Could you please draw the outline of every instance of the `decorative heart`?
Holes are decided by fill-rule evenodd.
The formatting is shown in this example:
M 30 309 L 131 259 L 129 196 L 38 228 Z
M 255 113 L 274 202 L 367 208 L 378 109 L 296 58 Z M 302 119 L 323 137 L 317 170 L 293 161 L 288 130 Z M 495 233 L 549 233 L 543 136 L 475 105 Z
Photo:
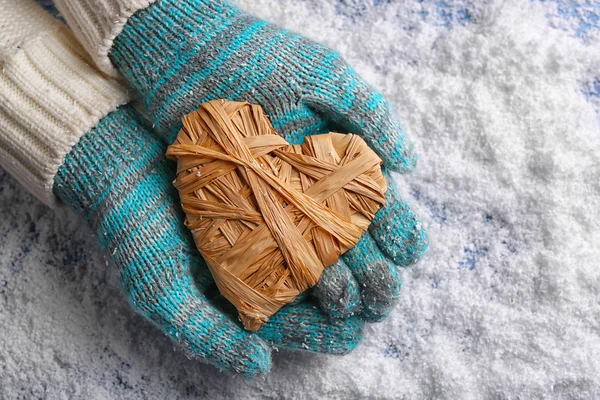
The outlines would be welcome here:
M 278 310 L 301 293 L 316 284 L 324 268 L 335 263 L 339 256 L 356 244 L 379 208 L 383 206 L 387 184 L 380 168 L 381 160 L 358 135 L 331 133 L 306 137 L 303 145 L 291 145 L 276 133 L 259 105 L 217 100 L 200 105 L 199 109 L 183 117 L 183 127 L 166 153 L 169 158 L 178 160 L 177 176 L 174 183 L 179 191 L 182 207 L 186 214 L 186 225 L 191 231 L 198 249 L 205 259 L 222 295 L 236 306 L 245 329 L 256 331 Z

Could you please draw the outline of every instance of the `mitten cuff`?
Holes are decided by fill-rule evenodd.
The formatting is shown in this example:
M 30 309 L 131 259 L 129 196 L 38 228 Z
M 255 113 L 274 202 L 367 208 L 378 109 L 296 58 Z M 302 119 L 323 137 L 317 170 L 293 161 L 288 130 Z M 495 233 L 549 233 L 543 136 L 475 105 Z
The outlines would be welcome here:
M 146 8 L 157 0 L 55 0 L 55 5 L 84 47 L 92 57 L 99 69 L 111 76 L 118 76 L 118 72 L 108 57 L 114 39 L 120 34 L 128 20 L 136 11 Z
M 54 191 L 58 197 L 72 208 L 95 228 L 98 217 L 107 206 L 116 207 L 115 202 L 129 193 L 136 184 L 146 176 L 164 157 L 164 145 L 149 132 L 149 128 L 143 123 L 141 118 L 133 109 L 130 104 L 118 108 L 106 116 L 79 141 L 66 156 L 64 164 L 60 167 L 55 179 Z M 149 185 L 147 190 L 152 190 Z
M 52 191 L 55 174 L 74 144 L 100 120 L 119 105 L 127 102 L 128 95 L 122 83 L 114 79 L 107 79 L 95 69 L 85 51 L 78 43 L 69 30 L 36 5 L 29 1 L 20 0 L 2 9 L 5 25 L 14 28 L 15 35 L 3 31 L 0 37 L 0 62 L 2 69 L 0 76 L 0 164 L 44 203 L 52 206 L 58 204 Z

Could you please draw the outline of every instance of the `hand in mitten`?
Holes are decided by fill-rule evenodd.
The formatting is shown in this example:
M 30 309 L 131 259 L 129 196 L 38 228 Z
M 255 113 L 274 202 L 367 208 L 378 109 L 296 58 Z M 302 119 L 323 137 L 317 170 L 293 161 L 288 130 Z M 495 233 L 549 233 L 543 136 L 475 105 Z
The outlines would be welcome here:
M 270 367 L 270 346 L 338 354 L 350 351 L 360 341 L 362 320 L 332 321 L 309 301 L 299 301 L 284 308 L 262 328 L 259 335 L 245 331 L 234 318 L 235 312 L 219 302 L 213 281 L 183 223 L 183 217 L 176 192 L 171 182 L 175 174 L 175 164 L 165 159 L 166 145 L 154 136 L 129 105 L 121 105 L 128 101 L 126 91 L 119 81 L 105 78 L 92 66 L 89 57 L 66 28 L 28 0 L 0 0 L 0 26 L 7 27 L 0 36 L 0 54 L 3 68 L 0 77 L 0 163 L 44 202 L 55 205 L 54 193 L 86 220 L 97 235 L 101 246 L 110 256 L 118 272 L 123 289 L 135 311 L 151 321 L 185 349 L 189 355 L 226 370 L 252 375 L 267 371 Z
M 184 346 L 188 353 L 220 368 L 251 375 L 267 371 L 270 367 L 270 346 L 338 354 L 350 351 L 360 340 L 362 323 L 357 319 L 342 321 L 331 320 L 314 305 L 305 301 L 283 307 L 256 335 L 243 330 L 240 323 L 233 319 L 234 309 L 224 312 L 216 297 L 213 280 L 195 246 L 189 232 L 182 222 L 184 218 L 172 180 L 176 170 L 174 164 L 164 158 L 165 144 L 152 135 L 129 106 L 123 106 L 102 119 L 98 125 L 86 134 L 67 156 L 56 177 L 55 191 L 59 198 L 73 207 L 95 230 L 102 246 L 110 254 L 120 274 L 123 289 L 136 311 L 150 320 L 174 340 Z
M 276 130 L 291 142 L 301 142 L 304 136 L 331 131 L 358 133 L 383 158 L 385 171 L 407 172 L 413 168 L 416 157 L 399 124 L 394 118 L 387 102 L 355 73 L 337 53 L 315 42 L 251 16 L 223 0 L 160 0 L 149 6 L 133 0 L 57 0 L 60 9 L 101 67 L 109 73 L 121 72 L 143 101 L 149 120 L 167 143 L 171 143 L 180 127 L 181 116 L 197 108 L 200 103 L 219 98 L 256 103 L 264 108 Z M 426 236 L 414 214 L 401 199 L 388 174 L 387 206 L 377 214 L 367 234 L 333 266 L 326 269 L 314 292 L 324 309 L 334 316 L 347 316 L 359 311 L 366 320 L 379 320 L 386 316 L 398 296 L 400 281 L 397 266 L 408 266 L 419 259 L 427 247 Z

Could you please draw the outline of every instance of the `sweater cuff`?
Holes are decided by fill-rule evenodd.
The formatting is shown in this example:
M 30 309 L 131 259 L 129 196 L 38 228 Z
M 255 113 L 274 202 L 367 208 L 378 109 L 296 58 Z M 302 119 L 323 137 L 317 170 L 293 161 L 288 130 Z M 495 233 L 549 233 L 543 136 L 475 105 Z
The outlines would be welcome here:
M 147 7 L 157 0 L 55 0 L 55 5 L 86 50 L 92 57 L 98 68 L 109 75 L 114 77 L 118 76 L 118 72 L 108 57 L 113 42 L 123 29 L 129 18 L 137 11 Z
M 127 92 L 121 82 L 114 79 L 107 79 L 94 68 L 90 58 L 65 26 L 52 20 L 53 26 L 27 38 L 2 54 L 0 80 L 0 164 L 45 204 L 52 206 L 58 204 L 53 192 L 54 178 L 66 155 L 82 136 L 98 123 L 102 118 L 128 100 Z

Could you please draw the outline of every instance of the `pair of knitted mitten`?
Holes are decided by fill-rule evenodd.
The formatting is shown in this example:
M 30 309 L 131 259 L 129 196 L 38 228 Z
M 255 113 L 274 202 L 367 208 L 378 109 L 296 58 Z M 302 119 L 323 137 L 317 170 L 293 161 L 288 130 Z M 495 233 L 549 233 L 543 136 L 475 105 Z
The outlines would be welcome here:
M 221 368 L 252 375 L 266 371 L 270 367 L 269 345 L 332 353 L 347 353 L 360 340 L 362 323 L 384 318 L 397 298 L 400 283 L 397 267 L 415 263 L 426 247 L 426 239 L 414 215 L 391 188 L 387 208 L 378 213 L 368 235 L 336 265 L 327 269 L 313 293 L 326 313 L 343 319 L 330 319 L 305 298 L 283 309 L 257 335 L 243 331 L 216 295 L 210 277 L 181 222 L 182 217 L 173 187 L 174 167 L 164 160 L 164 151 L 180 127 L 179 118 L 204 101 L 220 97 L 262 104 L 277 130 L 291 141 L 301 141 L 305 135 L 333 131 L 360 133 L 384 160 L 386 169 L 407 172 L 416 160 L 386 102 L 332 51 L 306 39 L 256 19 L 223 1 L 59 0 L 60 9 L 98 65 L 111 75 L 118 69 L 145 104 L 146 117 L 159 135 L 155 137 L 130 106 L 116 107 L 127 101 L 127 93 L 116 80 L 103 77 L 92 67 L 86 54 L 63 27 L 32 23 L 30 16 L 23 20 L 27 36 L 3 43 L 3 66 L 1 95 L 0 162 L 41 198 L 51 204 L 53 192 L 76 209 L 99 235 L 101 245 L 111 254 L 133 307 L 195 356 Z M 30 1 L 0 0 L 0 7 L 16 10 Z M 3 26 L 15 20 L 13 15 Z
M 171 143 L 181 126 L 180 118 L 203 102 L 219 98 L 260 104 L 269 116 L 275 129 L 289 141 L 299 143 L 305 136 L 332 131 L 358 133 L 384 160 L 384 171 L 408 172 L 414 167 L 416 157 L 388 103 L 353 70 L 336 52 L 306 38 L 258 19 L 223 0 L 161 0 L 157 1 L 117 0 L 56 0 L 61 12 L 102 69 L 109 74 L 121 73 L 143 102 L 149 121 L 165 143 Z M 376 216 L 369 230 L 356 247 L 347 252 L 335 266 L 327 268 L 314 292 L 324 310 L 336 318 L 357 314 L 367 321 L 379 321 L 387 315 L 398 297 L 401 284 L 398 267 L 411 265 L 421 257 L 427 246 L 426 236 L 414 214 L 399 195 L 388 174 L 387 205 Z

